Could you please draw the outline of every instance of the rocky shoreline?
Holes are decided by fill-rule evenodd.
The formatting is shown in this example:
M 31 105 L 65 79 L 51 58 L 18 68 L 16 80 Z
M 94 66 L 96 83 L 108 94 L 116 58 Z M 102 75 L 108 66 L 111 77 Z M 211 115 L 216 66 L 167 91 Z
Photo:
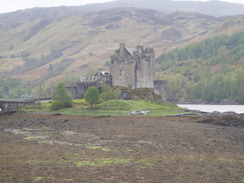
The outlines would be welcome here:
M 207 116 L 206 114 L 185 116 L 152 117 L 144 116 L 129 116 L 117 117 L 109 116 L 97 117 L 18 113 L 0 115 L 0 182 L 24 182 L 61 183 L 72 182 L 96 183 L 107 182 L 148 183 L 163 182 L 167 183 L 198 182 L 204 183 L 215 182 L 243 182 L 243 161 L 244 115 Z
M 231 111 L 227 112 L 220 112 L 216 111 L 209 113 L 210 112 L 192 111 L 186 110 L 187 112 L 188 113 L 178 114 L 174 116 L 182 116 L 182 117 L 186 116 L 190 116 L 198 118 L 197 122 L 202 123 L 206 123 L 218 125 L 225 126 L 231 126 L 240 127 L 244 127 L 244 114 L 239 114 Z

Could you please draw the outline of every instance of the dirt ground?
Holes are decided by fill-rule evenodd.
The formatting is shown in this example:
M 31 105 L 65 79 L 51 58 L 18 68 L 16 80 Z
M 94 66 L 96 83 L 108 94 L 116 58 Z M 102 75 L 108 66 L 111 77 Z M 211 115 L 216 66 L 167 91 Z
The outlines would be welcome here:
M 86 117 L 19 113 L 0 115 L 0 183 L 7 183 L 50 183 L 81 183 L 85 182 L 94 183 L 164 183 L 244 183 L 244 116 L 214 117 L 183 116 L 173 117 L 154 117 L 138 116 L 116 117 Z

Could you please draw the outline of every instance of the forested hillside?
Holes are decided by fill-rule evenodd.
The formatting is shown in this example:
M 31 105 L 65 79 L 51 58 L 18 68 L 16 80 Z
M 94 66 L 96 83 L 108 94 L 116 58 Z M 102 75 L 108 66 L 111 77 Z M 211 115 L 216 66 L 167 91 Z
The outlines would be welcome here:
M 168 52 L 163 54 L 156 60 L 157 70 L 156 77 L 159 79 L 164 79 L 168 80 L 169 100 L 200 100 L 210 102 L 233 101 L 244 103 L 244 31 L 230 36 L 223 35 L 207 39 L 199 43 L 193 44 L 183 48 L 176 48 Z

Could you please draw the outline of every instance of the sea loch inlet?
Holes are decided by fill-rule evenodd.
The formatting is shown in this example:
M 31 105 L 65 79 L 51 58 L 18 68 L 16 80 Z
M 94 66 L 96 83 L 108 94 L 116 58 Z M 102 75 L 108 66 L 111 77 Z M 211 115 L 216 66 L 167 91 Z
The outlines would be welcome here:
M 191 110 L 197 110 L 205 112 L 212 112 L 216 111 L 221 112 L 226 112 L 231 111 L 239 114 L 244 113 L 244 105 L 209 105 L 201 104 L 203 105 L 197 104 L 178 104 L 179 107 L 185 108 Z

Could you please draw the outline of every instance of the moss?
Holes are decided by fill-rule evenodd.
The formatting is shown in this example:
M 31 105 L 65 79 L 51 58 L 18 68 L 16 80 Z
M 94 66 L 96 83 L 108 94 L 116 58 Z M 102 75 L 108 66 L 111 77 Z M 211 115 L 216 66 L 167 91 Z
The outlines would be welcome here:
M 50 131 L 53 130 L 48 127 L 42 127 L 41 129 L 45 131 Z
M 55 159 L 57 160 L 29 160 L 23 161 L 24 164 L 33 165 L 48 164 L 56 164 L 63 165 L 64 163 L 68 163 L 72 162 L 72 161 L 60 159 Z
M 41 139 L 45 138 L 46 137 L 38 136 L 30 136 L 28 137 L 23 138 L 27 140 Z
M 161 96 L 156 94 L 153 90 L 154 89 L 144 88 L 137 88 L 139 89 L 135 89 L 131 91 L 132 95 L 132 98 L 135 100 L 139 100 L 137 99 L 148 101 L 153 101 L 158 103 L 162 103 L 163 101 L 162 102 L 162 98 Z
M 33 179 L 36 181 L 37 181 L 45 179 L 45 177 L 38 176 Z
M 51 141 L 41 141 L 37 143 L 46 144 L 53 144 L 53 142 Z
M 145 168 L 149 166 L 153 166 L 154 164 L 154 163 L 146 159 L 141 159 L 136 162 L 142 165 L 139 167 L 144 168 Z
M 67 155 L 67 158 L 71 160 L 76 160 L 81 158 L 80 154 L 74 153 L 75 154 L 71 154 Z
M 133 152 L 133 150 L 131 149 L 126 149 L 123 151 L 128 152 Z
M 79 161 L 75 162 L 75 165 L 78 166 L 107 166 L 115 164 L 125 164 L 131 161 L 130 160 L 130 159 L 113 158 L 102 158 L 102 159 L 95 161 L 96 160 L 92 161 Z
M 43 163 L 47 163 L 47 161 L 35 160 L 28 160 L 23 162 L 30 165 L 38 165 Z
M 87 149 L 92 149 L 104 151 L 110 151 L 112 150 L 106 147 L 96 146 L 86 146 Z

